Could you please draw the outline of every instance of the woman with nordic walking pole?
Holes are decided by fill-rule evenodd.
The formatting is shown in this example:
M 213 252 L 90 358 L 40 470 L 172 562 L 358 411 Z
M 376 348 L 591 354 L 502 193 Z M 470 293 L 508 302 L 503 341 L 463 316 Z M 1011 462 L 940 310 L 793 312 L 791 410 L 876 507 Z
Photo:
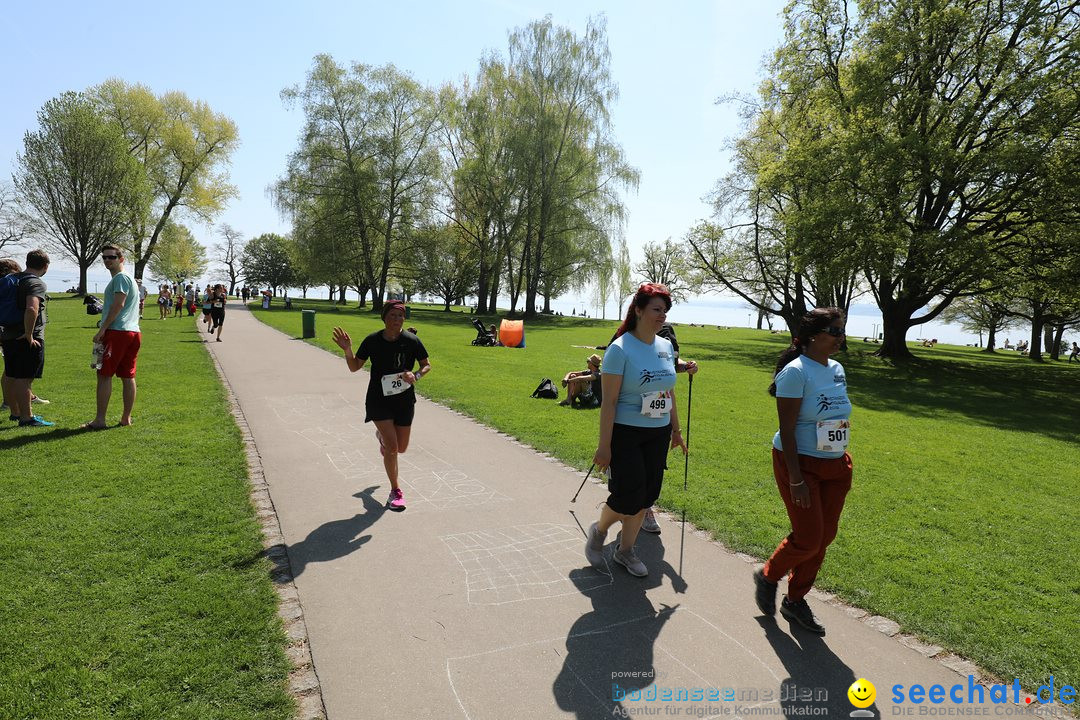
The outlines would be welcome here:
M 604 562 L 603 548 L 608 529 L 616 522 L 621 522 L 622 528 L 613 560 L 637 578 L 648 576 L 648 569 L 635 554 L 634 547 L 646 511 L 659 496 L 669 448 L 679 447 L 686 452 L 673 393 L 676 376 L 672 343 L 657 335 L 672 305 L 669 291 L 664 285 L 648 283 L 640 286 L 613 341 L 606 350 L 602 371 L 603 400 L 601 405 L 599 439 L 593 461 L 599 470 L 609 469 L 609 496 L 603 507 L 599 521 L 590 525 L 585 550 L 586 559 L 595 567 L 602 567 Z
M 775 479 L 791 523 L 792 532 L 781 542 L 763 568 L 754 573 L 756 605 L 764 615 L 775 615 L 777 582 L 790 572 L 787 591 L 780 608 L 782 616 L 816 634 L 826 634 L 805 599 L 823 562 L 827 548 L 837 534 L 839 520 L 852 480 L 852 460 L 846 449 L 849 441 L 851 405 L 847 395 L 845 368 L 829 357 L 841 349 L 845 336 L 845 317 L 839 308 L 816 308 L 802 318 L 791 346 L 780 355 L 770 393 L 776 397 L 780 428 L 774 437 L 772 454 Z

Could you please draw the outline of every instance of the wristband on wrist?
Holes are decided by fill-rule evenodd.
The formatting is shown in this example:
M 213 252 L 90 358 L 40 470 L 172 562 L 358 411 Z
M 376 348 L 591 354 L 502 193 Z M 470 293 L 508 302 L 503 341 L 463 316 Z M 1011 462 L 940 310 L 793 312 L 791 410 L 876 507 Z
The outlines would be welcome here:
M 790 483 L 789 481 L 789 486 L 792 487 L 797 487 L 805 485 L 805 480 L 804 480 L 797 483 Z

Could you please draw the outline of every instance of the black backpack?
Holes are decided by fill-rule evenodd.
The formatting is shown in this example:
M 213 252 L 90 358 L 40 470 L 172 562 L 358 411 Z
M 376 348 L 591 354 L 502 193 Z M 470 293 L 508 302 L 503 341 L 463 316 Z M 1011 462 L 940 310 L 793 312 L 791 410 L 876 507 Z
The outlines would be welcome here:
M 531 397 L 535 398 L 552 399 L 556 399 L 560 396 L 558 390 L 550 378 L 543 378 L 537 387 L 533 392 Z

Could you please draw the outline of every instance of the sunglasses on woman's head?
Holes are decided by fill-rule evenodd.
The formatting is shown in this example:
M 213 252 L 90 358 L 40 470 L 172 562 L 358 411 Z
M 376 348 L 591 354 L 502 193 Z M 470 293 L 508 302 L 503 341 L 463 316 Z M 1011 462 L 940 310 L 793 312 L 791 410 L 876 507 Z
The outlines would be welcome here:
M 822 332 L 826 333 L 833 337 L 839 337 L 843 336 L 847 333 L 844 328 L 831 326 L 825 328 Z

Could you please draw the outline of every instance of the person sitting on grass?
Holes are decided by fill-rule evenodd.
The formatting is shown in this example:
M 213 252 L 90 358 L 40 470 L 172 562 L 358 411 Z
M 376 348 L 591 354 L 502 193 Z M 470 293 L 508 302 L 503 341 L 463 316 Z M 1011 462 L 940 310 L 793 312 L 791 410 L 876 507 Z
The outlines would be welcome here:
M 587 369 L 579 372 L 570 372 L 562 379 L 562 385 L 567 388 L 567 397 L 559 404 L 563 406 L 572 405 L 576 400 L 580 406 L 589 407 L 597 407 L 601 404 L 602 395 L 600 373 L 601 359 L 599 355 L 593 354 L 587 358 Z

